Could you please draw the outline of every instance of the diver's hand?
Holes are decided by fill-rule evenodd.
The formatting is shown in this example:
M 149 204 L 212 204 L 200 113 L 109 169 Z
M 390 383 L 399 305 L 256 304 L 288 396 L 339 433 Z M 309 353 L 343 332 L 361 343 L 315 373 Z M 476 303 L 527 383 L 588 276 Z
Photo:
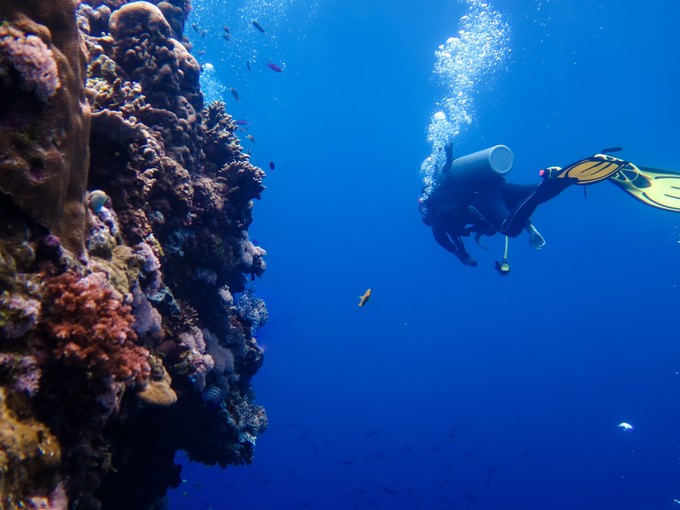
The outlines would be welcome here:
M 536 250 L 540 250 L 544 247 L 546 243 L 543 237 L 531 223 L 526 228 L 529 235 L 529 242 L 532 247 Z
M 469 255 L 466 256 L 468 257 L 461 258 L 462 263 L 469 266 L 476 267 L 478 264 L 476 260 L 474 259 Z

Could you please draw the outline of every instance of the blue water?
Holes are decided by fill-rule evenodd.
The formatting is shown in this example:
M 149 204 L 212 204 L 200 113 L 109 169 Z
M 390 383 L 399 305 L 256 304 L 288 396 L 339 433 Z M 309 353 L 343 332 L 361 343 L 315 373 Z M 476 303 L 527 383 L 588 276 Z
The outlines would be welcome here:
M 332 509 L 657 510 L 680 508 L 680 390 L 680 346 L 677 323 L 680 306 L 680 215 L 644 206 L 607 182 L 583 189 L 575 187 L 539 208 L 532 219 L 548 242 L 541 252 L 533 251 L 523 236 L 510 242 L 511 275 L 501 279 L 492 267 L 502 254 L 502 237 L 484 239 L 488 252 L 467 241 L 479 267 L 465 267 L 437 244 L 418 214 L 422 164 L 434 149 L 427 129 L 448 91 L 434 71 L 436 49 L 457 33 L 470 5 L 461 1 L 195 0 L 191 22 L 208 31 L 203 39 L 188 27 L 202 63 L 213 63 L 212 96 L 221 94 L 234 118 L 248 119 L 255 142 L 242 138 L 258 166 L 277 165 L 266 177 L 267 190 L 255 207 L 251 234 L 267 251 L 268 271 L 256 284 L 257 294 L 267 300 L 271 320 L 256 336 L 266 350 L 265 363 L 253 381 L 258 403 L 267 407 L 271 429 L 259 438 L 253 465 L 223 469 L 190 464 L 180 455 L 185 483 L 170 494 L 171 508 L 256 509 Z M 621 156 L 641 165 L 680 170 L 680 103 L 677 92 L 680 81 L 680 3 L 675 0 L 537 1 L 494 0 L 489 7 L 507 27 L 498 61 L 480 75 L 471 90 L 470 117 L 453 139 L 457 156 L 500 143 L 511 147 L 516 157 L 511 182 L 537 182 L 539 168 L 567 164 L 612 145 L 625 147 Z M 357 298 L 370 286 L 371 302 L 359 309 Z M 222 24 L 229 24 L 233 41 L 222 39 Z M 249 23 L 256 18 L 268 33 L 260 34 Z M 268 61 L 284 67 L 280 74 L 264 66 Z M 634 430 L 620 430 L 619 422 L 632 423 Z M 238 103 L 227 90 L 238 90 Z

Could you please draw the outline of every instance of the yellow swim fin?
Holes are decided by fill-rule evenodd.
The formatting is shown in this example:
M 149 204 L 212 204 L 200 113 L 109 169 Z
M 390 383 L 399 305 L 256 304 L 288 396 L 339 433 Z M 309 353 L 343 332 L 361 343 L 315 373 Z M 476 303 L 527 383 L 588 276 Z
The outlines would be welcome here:
M 680 174 L 663 170 L 640 167 L 628 162 L 623 168 L 610 177 L 610 181 L 637 199 L 653 207 L 676 212 L 680 212 Z
M 629 163 L 625 161 L 606 154 L 596 154 L 592 156 L 576 162 L 563 168 L 557 167 L 551 167 L 546 170 L 548 179 L 567 179 L 573 181 L 574 184 L 589 184 L 607 179 Z

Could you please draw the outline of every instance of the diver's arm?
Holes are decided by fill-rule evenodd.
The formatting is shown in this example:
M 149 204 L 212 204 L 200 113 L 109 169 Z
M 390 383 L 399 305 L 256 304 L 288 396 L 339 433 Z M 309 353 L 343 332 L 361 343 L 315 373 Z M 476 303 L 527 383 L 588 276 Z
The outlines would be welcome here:
M 463 242 L 459 236 L 452 236 L 450 237 L 442 225 L 435 222 L 432 227 L 433 234 L 436 240 L 443 248 L 457 256 L 464 265 L 476 266 L 477 262 L 467 253 Z
M 446 161 L 444 165 L 441 170 L 441 173 L 445 175 L 450 171 L 450 168 L 453 161 L 453 152 L 452 142 L 449 142 L 445 147 Z

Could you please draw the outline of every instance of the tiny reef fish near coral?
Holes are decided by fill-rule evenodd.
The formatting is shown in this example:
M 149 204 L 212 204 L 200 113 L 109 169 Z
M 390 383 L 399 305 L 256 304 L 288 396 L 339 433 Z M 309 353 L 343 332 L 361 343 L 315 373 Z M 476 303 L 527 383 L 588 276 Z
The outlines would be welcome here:
M 359 297 L 360 300 L 358 304 L 359 307 L 362 307 L 367 303 L 371 296 L 371 288 L 367 289 L 365 293 Z
M 280 73 L 284 70 L 281 67 L 274 63 L 270 62 L 269 62 L 265 65 L 274 71 L 278 73 Z
M 276 167 L 274 162 L 272 161 L 269 162 L 269 167 L 271 171 L 275 170 Z
M 259 31 L 264 34 L 266 33 L 264 29 L 256 20 L 252 20 L 251 22 L 254 27 Z
M 234 87 L 230 88 L 230 92 L 234 98 L 235 98 L 237 102 L 240 101 L 238 92 Z
M 246 134 L 246 138 L 252 142 L 253 143 L 255 143 L 255 138 L 252 134 L 248 134 L 247 136 Z

